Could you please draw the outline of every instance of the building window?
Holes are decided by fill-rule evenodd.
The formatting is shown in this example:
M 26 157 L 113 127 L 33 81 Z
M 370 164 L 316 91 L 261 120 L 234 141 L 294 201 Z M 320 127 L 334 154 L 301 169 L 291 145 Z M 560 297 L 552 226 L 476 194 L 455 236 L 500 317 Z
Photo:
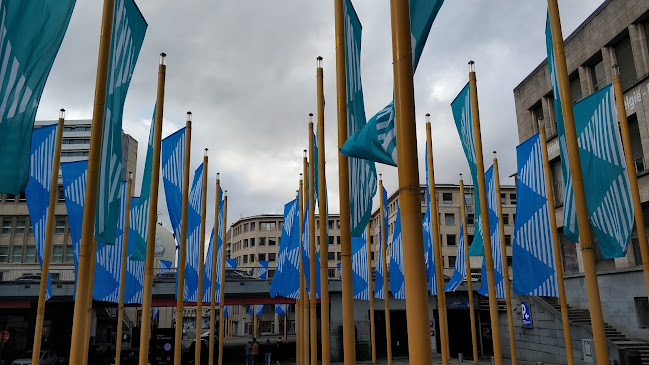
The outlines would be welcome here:
M 250 263 L 254 263 L 255 261 L 255 256 L 254 254 L 250 254 L 249 257 L 249 259 Z
M 13 202 L 11 203 L 15 202 L 15 195 L 10 194 L 6 194 L 5 197 L 6 197 L 5 199 L 5 203 L 6 203 Z
M 507 246 L 511 246 L 511 242 L 512 236 L 510 235 L 505 235 L 505 245 Z
M 442 196 L 443 204 L 452 204 L 453 202 L 453 197 L 452 193 L 443 193 Z
M 21 245 L 15 245 L 12 247 L 12 251 L 11 262 L 14 263 L 18 263 L 22 261 L 23 249 L 25 248 Z
M 31 263 L 35 262 L 36 258 L 36 247 L 34 246 L 27 246 L 25 250 L 25 257 L 24 262 L 27 263 Z
M 338 220 L 337 219 L 336 224 L 337 229 L 340 229 L 340 220 Z
M 65 233 L 65 219 L 59 218 L 55 220 L 55 233 L 57 234 L 61 234 Z
M 634 299 L 635 303 L 636 313 L 638 321 L 639 328 L 649 328 L 649 301 L 647 297 L 635 297 Z
M 337 253 L 337 260 L 340 261 L 341 259 L 341 252 L 337 252 L 336 255 Z
M 632 155 L 634 160 L 636 171 L 639 174 L 646 170 L 642 145 L 637 117 L 637 114 L 634 114 L 628 117 L 628 125 L 631 142 Z
M 510 204 L 514 205 L 515 204 L 516 204 L 517 199 L 517 195 L 515 193 L 511 193 L 513 194 L 510 194 Z
M 501 200 L 501 204 L 505 205 L 506 203 L 507 205 L 506 194 L 502 193 L 501 193 L 500 196 Z
M 455 267 L 456 260 L 456 256 L 448 256 L 449 266 L 450 267 Z
M 245 255 L 243 257 L 243 264 L 247 264 L 248 262 L 248 257 L 249 256 Z
M 472 213 L 468 214 L 467 215 L 467 225 L 473 225 L 475 220 L 475 215 Z
M 328 239 L 328 244 L 331 245 L 335 245 L 335 236 L 329 236 Z
M 273 237 L 269 237 L 268 240 L 268 244 L 269 246 L 273 246 L 277 245 L 277 238 Z
M 244 239 L 243 242 L 243 248 L 247 248 L 249 245 L 249 241 L 248 239 Z
M 447 246 L 455 246 L 456 244 L 456 235 L 452 234 L 448 234 L 447 236 L 446 234 Z
M 468 205 L 472 205 L 473 203 L 473 195 L 470 193 L 466 193 L 464 194 L 465 204 Z
M 535 132 L 538 131 L 538 121 L 544 119 L 543 109 L 543 105 L 540 99 L 533 107 L 529 110 L 532 116 L 533 120 L 533 129 Z
M 328 252 L 328 255 L 327 253 L 328 260 L 332 261 L 335 260 L 335 252 Z
M 268 253 L 268 261 L 272 262 L 276 261 L 276 253 Z
M 26 202 L 26 196 L 24 191 L 19 194 L 19 202 Z
M 375 259 L 375 253 L 373 250 L 370 254 L 371 258 L 371 261 L 374 261 Z
M 74 256 L 73 248 L 72 245 L 66 245 L 65 254 L 65 262 L 73 262 Z
M 595 91 L 600 89 L 606 85 L 606 76 L 605 71 L 604 64 L 603 60 L 598 61 L 591 69 L 591 74 Z
M 335 221 L 333 220 L 329 220 L 328 223 L 328 229 L 333 229 L 334 227 L 334 225 Z
M 276 222 L 260 222 L 260 230 L 265 230 L 267 231 L 276 230 Z
M 246 223 L 245 222 L 243 231 L 244 233 L 249 231 L 249 225 L 250 224 Z
M 507 259 L 507 264 L 510 269 L 512 266 L 512 264 L 513 260 L 511 256 L 508 256 Z
M 445 213 L 444 217 L 445 225 L 448 226 L 454 226 L 455 224 L 455 215 L 452 213 Z
M 0 262 L 5 263 L 9 261 L 9 246 L 0 246 Z
M 561 160 L 556 160 L 551 163 L 552 185 L 554 197 L 554 202 L 555 206 L 559 206 L 563 204 L 563 180 L 561 164 Z
M 468 235 L 468 239 L 467 242 L 469 245 L 469 246 L 473 243 L 474 235 Z
M 620 72 L 620 79 L 622 88 L 625 89 L 631 86 L 636 81 L 637 77 L 634 62 L 633 53 L 629 36 L 627 35 L 623 40 L 614 46 L 616 59 Z
M 256 224 L 255 222 L 251 222 L 250 225 L 250 231 L 252 232 L 256 230 Z
M 581 99 L 582 95 L 581 84 L 578 72 L 573 73 L 575 74 L 569 76 L 570 82 L 570 87 L 571 95 L 573 103 Z
M 509 221 L 509 214 L 503 214 L 503 223 L 504 225 L 508 225 L 510 224 Z
M 265 261 L 266 259 L 266 254 L 264 253 L 259 253 L 258 256 L 258 261 Z
M 2 223 L 2 234 L 10 234 L 11 232 L 12 224 L 11 220 L 5 219 Z
M 61 245 L 55 245 L 53 246 L 52 257 L 52 262 L 62 262 L 63 258 L 63 246 Z
M 265 246 L 266 244 L 266 237 L 261 237 L 257 238 L 259 239 L 259 246 Z
M 25 226 L 26 222 L 24 219 L 17 219 L 16 224 L 15 230 L 15 234 L 24 234 L 25 230 Z
M 254 247 L 255 245 L 255 238 L 250 238 L 250 247 Z

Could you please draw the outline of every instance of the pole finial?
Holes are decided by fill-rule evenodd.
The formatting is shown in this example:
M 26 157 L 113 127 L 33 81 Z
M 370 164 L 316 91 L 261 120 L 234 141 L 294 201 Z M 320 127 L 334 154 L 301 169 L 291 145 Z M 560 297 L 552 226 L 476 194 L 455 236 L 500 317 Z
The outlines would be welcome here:
M 59 118 L 61 119 L 65 119 L 65 109 L 61 108 L 59 112 Z
M 318 56 L 317 59 L 317 68 L 322 68 L 323 66 L 323 58 L 320 56 Z
M 220 172 L 217 172 L 216 176 L 217 180 L 220 180 Z
M 620 75 L 619 66 L 617 64 L 613 64 L 612 67 L 612 75 L 614 76 L 618 76 Z
M 159 64 L 161 65 L 165 65 L 166 63 L 166 55 L 167 57 L 166 53 L 162 52 L 161 54 L 160 52 L 160 57 Z
M 192 120 L 192 116 L 193 116 L 191 111 L 188 111 L 187 114 L 187 121 L 191 122 Z
M 497 157 L 497 151 L 494 150 L 493 153 L 493 158 L 496 159 Z
M 130 171 L 128 173 L 128 178 L 131 179 L 133 178 L 133 173 L 134 172 Z
M 208 152 L 208 148 L 205 148 L 204 151 L 204 156 L 207 156 Z
M 426 123 L 430 123 L 430 113 L 426 113 L 425 115 L 425 119 Z
M 475 62 L 472 60 L 468 62 L 469 67 L 469 71 L 471 72 L 475 72 Z

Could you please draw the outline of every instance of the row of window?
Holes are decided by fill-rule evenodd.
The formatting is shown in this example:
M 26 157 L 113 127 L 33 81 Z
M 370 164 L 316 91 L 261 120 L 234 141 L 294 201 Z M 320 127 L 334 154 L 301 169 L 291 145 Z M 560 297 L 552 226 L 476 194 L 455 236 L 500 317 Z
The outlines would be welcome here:
M 450 192 L 444 192 L 442 193 L 437 193 L 438 201 L 441 194 L 441 205 L 454 205 L 454 193 Z M 515 205 L 517 201 L 516 193 L 501 193 L 501 204 L 506 205 Z M 398 206 L 398 198 L 387 206 L 389 216 L 390 215 L 395 214 Z M 465 204 L 469 205 L 473 205 L 473 194 L 469 193 L 465 193 Z M 424 189 L 420 195 L 421 204 L 424 205 L 426 204 L 426 195 Z M 508 199 L 508 195 L 509 197 L 509 202 Z
M 84 144 L 88 144 L 90 143 L 90 139 L 88 138 L 68 139 L 67 138 L 62 140 L 62 145 L 69 145 Z
M 91 131 L 91 127 L 89 126 L 64 126 L 64 132 L 76 132 Z
M 256 254 L 244 255 L 236 258 L 237 260 L 238 265 L 246 264 L 251 263 L 251 264 L 255 262 L 255 256 L 257 259 L 257 261 L 264 261 L 275 262 L 277 254 L 275 253 L 260 253 Z
M 33 245 L 14 245 L 10 246 L 6 245 L 0 245 L 0 263 L 33 263 L 37 262 L 36 247 Z M 69 262 L 73 262 L 73 252 L 72 245 L 53 245 L 52 248 L 51 263 Z
M 279 245 L 281 238 L 275 237 L 260 237 L 254 238 L 244 239 L 233 244 L 232 251 L 237 251 L 245 248 L 259 246 L 275 246 Z
M 20 234 L 24 234 L 27 229 L 29 234 L 33 234 L 33 228 L 28 222 L 28 218 L 3 218 L 1 227 L 0 234 L 7 235 L 12 234 L 12 231 L 16 235 Z M 54 232 L 56 234 L 64 234 L 66 226 L 66 217 L 57 217 L 55 221 Z

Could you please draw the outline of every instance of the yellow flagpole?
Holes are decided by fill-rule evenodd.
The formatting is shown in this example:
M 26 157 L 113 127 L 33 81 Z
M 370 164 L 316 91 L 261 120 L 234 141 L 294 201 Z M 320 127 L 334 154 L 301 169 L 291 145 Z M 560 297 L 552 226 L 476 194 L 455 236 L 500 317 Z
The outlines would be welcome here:
M 177 274 L 177 281 L 179 285 L 177 285 L 176 318 L 174 345 L 174 365 L 181 365 L 182 345 L 182 335 L 184 304 L 184 284 L 186 260 L 187 219 L 188 208 L 190 164 L 192 113 L 187 111 L 187 116 L 185 136 L 186 139 L 185 144 L 183 174 L 182 206 L 181 215 L 181 226 Z
M 287 321 L 288 311 L 288 307 L 287 304 L 285 308 L 286 310 L 286 315 L 284 317 L 284 338 L 286 342 L 287 340 Z
M 595 349 L 596 360 L 598 365 L 605 365 L 609 363 L 608 347 L 605 334 L 595 259 L 590 223 L 587 210 L 583 178 L 572 105 L 572 101 L 567 69 L 559 11 L 557 0 L 548 0 L 548 7 L 555 58 L 557 77 L 564 121 L 565 135 L 569 158 L 570 170 L 573 186 L 573 190 L 579 233 L 579 240 L 581 247 L 585 278 L 589 304 L 589 309 Z
M 341 258 L 342 292 L 343 332 L 344 365 L 350 365 L 356 363 L 353 293 L 353 286 L 352 282 L 353 276 L 351 258 L 351 225 L 349 201 L 349 163 L 348 158 L 338 151 L 338 158 L 340 221 Z M 336 77 L 337 93 L 337 112 L 338 146 L 341 147 L 346 141 L 348 136 L 346 76 L 345 52 L 344 11 L 343 0 L 334 0 L 335 10 Z
M 89 291 L 90 295 L 87 306 L 86 318 L 85 337 L 83 357 L 83 363 L 87 364 L 88 359 L 89 345 L 90 331 L 93 299 L 94 283 L 94 275 L 96 263 L 96 241 L 97 240 L 93 239 L 93 251 L 92 255 L 90 272 L 94 274 L 86 279 L 88 281 Z
M 51 176 L 50 191 L 49 201 L 45 231 L 44 251 L 42 254 L 42 266 L 40 278 L 39 293 L 32 356 L 32 363 L 37 364 L 40 358 L 40 354 L 45 307 L 45 301 L 47 285 L 47 279 L 49 271 L 49 266 L 51 258 L 53 227 L 54 227 L 56 198 L 58 191 L 58 175 L 60 163 L 61 146 L 65 115 L 65 110 L 61 108 L 56 130 L 55 150 L 54 152 Z
M 257 336 L 258 331 L 257 328 L 257 320 L 256 309 L 256 305 L 253 305 L 253 320 L 254 328 L 253 337 L 256 338 Z
M 465 247 L 466 277 L 468 294 L 469 298 L 470 315 L 471 325 L 472 344 L 473 356 L 473 363 L 477 365 L 478 361 L 477 338 L 475 324 L 475 311 L 472 284 L 472 279 L 470 262 L 470 258 L 468 255 L 468 251 L 470 243 L 468 240 L 467 224 L 466 220 L 464 184 L 462 179 L 462 175 L 461 173 L 459 182 L 460 186 L 461 204 L 461 217 L 463 224 L 463 232 L 465 243 Z
M 616 64 L 613 70 L 613 87 L 615 94 L 618 118 L 620 123 L 621 135 L 625 153 L 626 162 L 634 208 L 634 214 L 643 269 L 647 293 L 649 294 L 649 247 L 647 240 L 646 232 L 642 210 L 642 204 L 640 198 L 637 179 L 628 124 L 624 102 L 623 92 L 620 79 L 619 70 Z
M 221 274 L 219 308 L 219 338 L 218 361 L 218 365 L 222 365 L 223 361 L 223 355 L 224 333 L 221 324 L 224 320 L 225 303 L 225 280 L 226 272 L 225 268 L 226 264 L 225 250 L 227 238 L 227 208 L 228 204 L 227 189 L 224 193 L 223 227 L 222 228 L 223 232 L 221 266 Z M 228 313 L 228 333 L 231 337 L 231 319 L 232 313 Z M 220 179 L 217 179 L 217 184 L 220 184 Z M 217 195 L 219 199 L 221 198 Z
M 370 325 L 371 345 L 371 349 L 372 363 L 375 364 L 376 362 L 376 350 L 375 331 L 374 308 L 374 297 L 372 277 L 372 269 L 371 250 L 370 239 L 371 235 L 370 230 L 370 225 L 369 222 L 366 229 L 367 245 L 368 274 L 368 288 L 370 313 Z M 379 193 L 382 196 L 381 190 Z
M 477 92 L 476 77 L 474 66 L 474 61 L 469 61 L 470 69 L 469 75 L 470 85 L 471 110 L 473 121 L 473 130 L 475 153 L 477 169 L 477 185 L 479 193 L 484 246 L 484 250 L 488 287 L 488 293 L 490 312 L 490 317 L 492 334 L 495 365 L 502 365 L 502 353 L 495 283 L 493 258 L 492 251 L 492 244 L 490 234 L 485 178 L 480 124 Z
M 380 248 L 383 262 L 382 264 L 383 268 L 384 294 L 385 321 L 386 325 L 386 338 L 387 360 L 388 365 L 392 364 L 391 332 L 389 303 L 388 268 L 387 261 L 387 239 L 385 243 L 383 241 Z M 381 241 L 386 235 L 385 229 L 388 229 L 384 226 L 385 206 L 386 202 L 383 201 L 383 186 L 381 173 L 379 176 L 379 193 L 381 194 L 380 201 L 380 227 Z
M 500 197 L 500 185 L 498 163 L 496 156 L 496 152 L 494 151 L 493 163 L 495 184 L 495 192 L 499 225 L 500 242 L 503 270 L 503 279 L 505 288 L 508 326 L 511 359 L 512 365 L 516 365 L 516 351 L 514 333 L 514 327 L 512 309 L 509 276 L 504 230 L 502 204 Z
M 86 335 L 86 325 L 88 309 L 88 301 L 92 299 L 92 292 L 89 287 L 90 283 L 83 278 L 94 277 L 94 272 L 91 271 L 94 249 L 94 229 L 101 148 L 105 109 L 106 90 L 114 9 L 114 0 L 104 0 L 101 26 L 95 91 L 88 163 L 87 187 L 85 194 L 85 202 L 81 235 L 77 278 L 81 278 L 77 283 L 73 319 L 70 354 L 70 365 L 82 365 L 85 357 L 83 353 L 84 344 L 87 340 Z
M 557 277 L 558 290 L 562 319 L 564 338 L 566 349 L 566 356 L 568 365 L 574 365 L 573 351 L 572 346 L 570 326 L 568 313 L 563 274 L 563 266 L 561 256 L 560 238 L 557 227 L 554 202 L 554 193 L 552 187 L 552 182 L 546 138 L 545 130 L 543 125 L 539 125 L 540 141 L 544 167 L 544 174 L 548 203 L 549 218 L 552 232 L 552 238 L 554 255 Z
M 198 285 L 196 299 L 196 328 L 195 359 L 195 364 L 200 364 L 201 350 L 202 320 L 203 290 L 204 261 L 205 243 L 205 230 L 206 205 L 208 174 L 208 164 L 207 147 L 205 150 L 203 164 L 202 200 L 201 207 L 201 222 L 199 248 Z
M 130 213 L 132 189 L 132 177 L 133 173 L 129 172 L 126 191 L 126 203 L 124 221 L 124 231 L 123 238 L 122 259 L 120 271 L 120 284 L 118 306 L 118 313 L 116 335 L 116 346 L 115 365 L 120 365 L 121 357 L 122 333 L 123 328 L 124 302 L 126 268 L 128 241 L 128 235 L 130 226 L 129 222 L 130 218 Z
M 321 263 L 320 271 L 321 291 L 321 361 L 322 365 L 329 365 L 330 361 L 330 339 L 329 316 L 328 267 L 328 250 L 327 225 L 327 196 L 326 189 L 325 160 L 324 123 L 324 95 L 322 57 L 318 57 L 317 78 L 317 102 L 318 122 L 317 126 L 318 136 L 318 173 L 319 181 L 318 192 L 319 218 L 320 230 L 319 228 Z
M 208 364 L 213 365 L 214 359 L 214 330 L 215 322 L 216 300 L 216 275 L 218 256 L 218 238 L 219 224 L 218 219 L 219 215 L 220 191 L 220 174 L 217 172 L 216 187 L 215 222 L 214 225 L 213 256 L 211 282 L 210 321 L 210 330 Z M 219 316 L 219 342 L 223 337 L 223 314 L 222 301 L 220 301 L 219 306 L 220 311 Z M 224 261 L 225 255 L 224 243 L 223 242 L 222 253 L 222 261 Z M 220 282 L 221 292 L 223 292 L 223 286 Z M 223 270 L 225 265 L 220 265 Z
M 315 233 L 315 195 L 314 180 L 315 176 L 314 163 L 315 165 L 313 138 L 314 140 L 313 122 L 309 121 L 308 130 L 309 161 L 308 168 L 308 179 L 309 219 L 310 271 L 310 341 L 311 347 L 310 351 L 311 359 L 311 365 L 317 365 L 317 323 L 316 300 L 317 296 L 316 291 L 316 256 Z M 311 113 L 310 120 L 312 115 Z
M 432 364 L 432 355 L 429 328 L 429 319 L 424 256 L 420 194 L 415 119 L 412 52 L 409 3 L 405 1 L 391 0 L 391 18 L 393 49 L 393 66 L 395 94 L 396 130 L 399 186 L 399 202 L 401 210 L 404 274 L 406 301 L 406 308 L 410 362 L 414 364 Z
M 164 103 L 165 86 L 166 66 L 165 61 L 166 57 L 166 53 L 161 53 L 158 74 L 158 81 L 155 120 L 153 147 L 153 154 L 151 174 L 151 184 L 147 233 L 147 245 L 143 291 L 142 314 L 142 322 L 140 338 L 140 346 L 139 357 L 140 365 L 148 365 L 149 343 L 151 332 L 151 308 L 153 277 L 153 267 L 158 205 L 158 194 L 159 184 L 161 143 Z
M 428 154 L 427 155 L 428 175 L 430 194 L 431 223 L 433 232 L 433 241 L 435 260 L 437 295 L 438 309 L 440 321 L 440 335 L 442 362 L 444 365 L 448 365 L 448 361 L 450 356 L 449 352 L 447 322 L 447 318 L 445 309 L 446 305 L 443 289 L 444 289 L 443 270 L 443 262 L 441 248 L 441 239 L 439 218 L 438 203 L 435 184 L 433 158 L 432 139 L 430 119 L 430 114 L 426 114 L 426 130 Z

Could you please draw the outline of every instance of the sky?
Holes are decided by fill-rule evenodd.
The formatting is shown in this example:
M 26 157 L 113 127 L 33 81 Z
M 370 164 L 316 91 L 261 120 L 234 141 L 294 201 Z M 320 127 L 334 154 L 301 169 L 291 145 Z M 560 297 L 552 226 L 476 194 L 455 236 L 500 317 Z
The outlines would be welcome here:
M 149 129 L 156 95 L 159 52 L 168 53 L 163 128 L 163 138 L 184 127 L 187 110 L 193 113 L 191 172 L 202 162 L 204 148 L 208 148 L 207 232 L 214 222 L 216 172 L 220 172 L 222 188 L 228 191 L 228 226 L 245 216 L 283 212 L 283 205 L 294 199 L 302 166 L 302 152 L 308 145 L 308 113 L 316 113 L 316 56 L 324 57 L 325 129 L 326 172 L 330 213 L 339 213 L 335 64 L 334 6 L 332 1 L 270 0 L 209 1 L 135 0 L 149 26 L 131 82 L 124 108 L 123 130 L 139 142 L 135 193 L 139 195 Z M 484 154 L 486 160 L 497 149 L 502 184 L 513 184 L 512 174 L 516 172 L 515 148 L 518 143 L 513 90 L 546 56 L 544 32 L 547 2 L 542 0 L 446 0 L 432 27 L 414 79 L 420 181 L 424 183 L 425 113 L 431 114 L 436 183 L 458 183 L 458 173 L 470 176 L 449 104 L 468 81 L 468 60 L 475 60 Z M 90 119 L 92 115 L 102 1 L 77 1 L 67 32 L 46 84 L 36 120 L 57 120 L 59 108 L 66 108 L 66 119 Z M 361 67 L 366 113 L 368 119 L 391 101 L 393 84 L 389 0 L 352 0 L 363 27 Z M 564 37 L 568 36 L 601 4 L 603 0 L 564 0 L 559 3 Z M 387 191 L 392 194 L 398 187 L 397 168 L 376 164 Z M 171 229 L 162 187 L 159 196 L 159 221 Z

